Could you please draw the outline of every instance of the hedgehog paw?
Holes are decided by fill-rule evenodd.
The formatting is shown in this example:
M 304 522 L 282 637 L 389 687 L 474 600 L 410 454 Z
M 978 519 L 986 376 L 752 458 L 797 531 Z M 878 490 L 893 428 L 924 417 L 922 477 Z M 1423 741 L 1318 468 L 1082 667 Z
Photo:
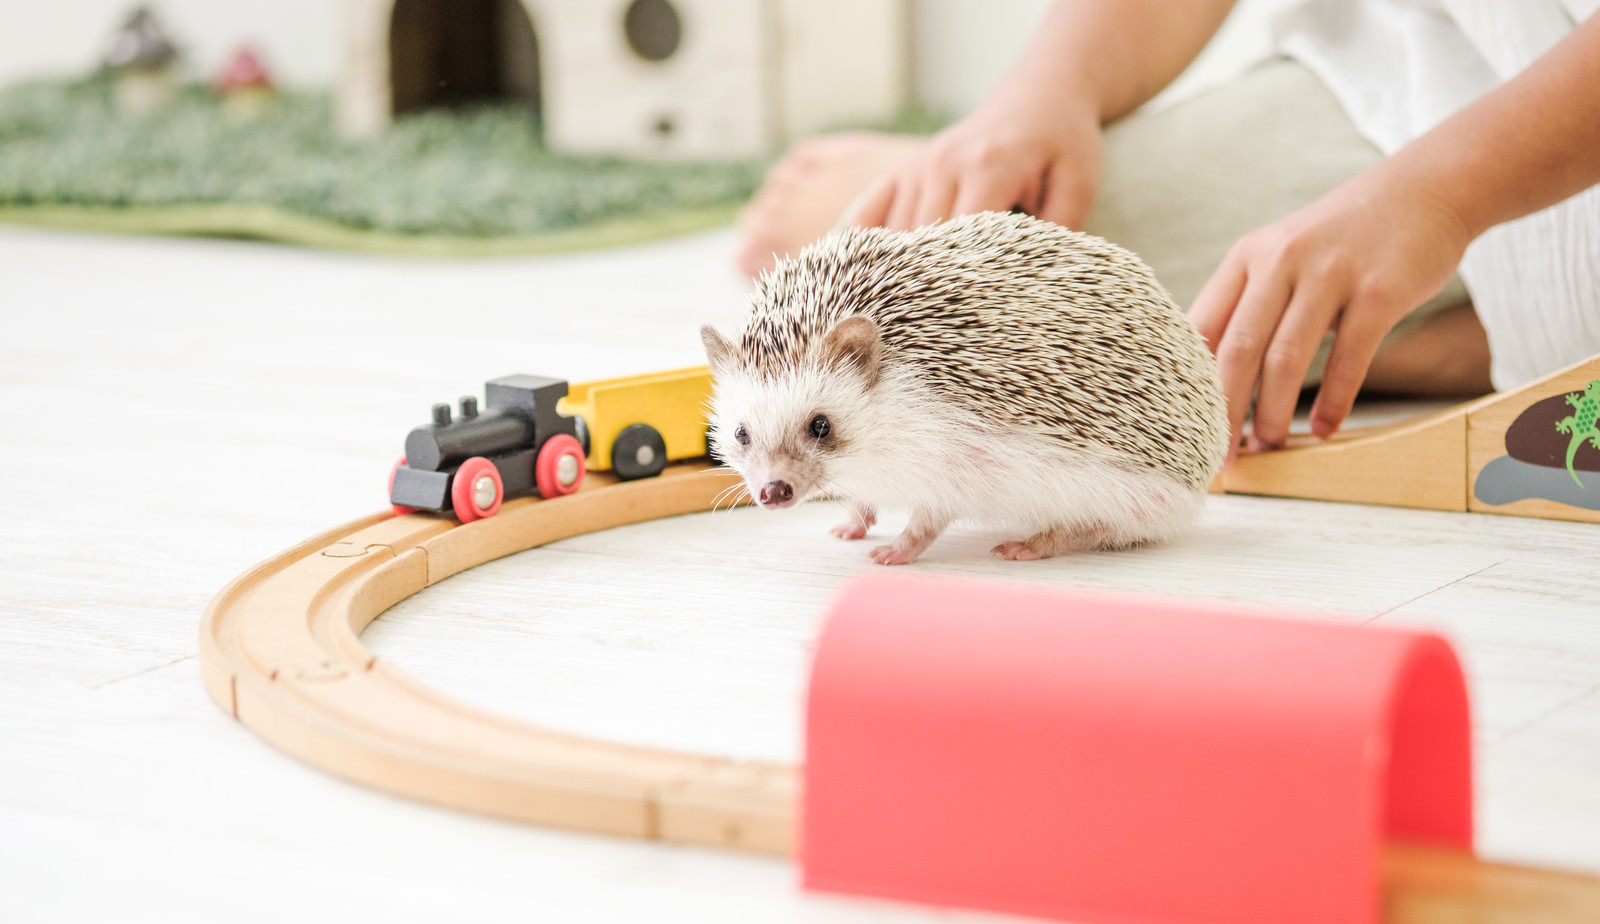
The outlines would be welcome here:
M 942 532 L 950 521 L 949 517 L 931 510 L 919 508 L 914 509 L 905 530 L 890 544 L 874 548 L 870 554 L 871 559 L 878 564 L 891 565 L 909 564 L 916 560 Z
M 830 530 L 831 535 L 846 540 L 859 540 L 865 538 L 868 534 L 868 526 L 857 521 L 852 520 L 833 526 Z
M 839 538 L 847 540 L 859 540 L 865 538 L 870 530 L 876 523 L 876 514 L 873 509 L 866 507 L 851 505 L 852 518 L 831 528 L 830 533 Z
M 1038 560 L 1044 557 L 1040 552 L 1032 548 L 1024 541 L 1008 541 L 999 544 L 991 549 L 991 554 L 1003 559 L 1013 561 L 1025 561 Z
M 915 551 L 902 548 L 895 544 L 889 544 L 876 547 L 869 553 L 869 557 L 877 564 L 886 565 L 901 565 L 913 563 L 920 554 L 920 550 Z
M 1035 561 L 1072 551 L 1104 550 L 1126 548 L 1136 544 L 1106 525 L 1092 525 L 1073 528 L 1054 528 L 1041 531 L 1021 541 L 1007 541 L 996 546 L 990 551 L 1001 559 L 1016 561 Z

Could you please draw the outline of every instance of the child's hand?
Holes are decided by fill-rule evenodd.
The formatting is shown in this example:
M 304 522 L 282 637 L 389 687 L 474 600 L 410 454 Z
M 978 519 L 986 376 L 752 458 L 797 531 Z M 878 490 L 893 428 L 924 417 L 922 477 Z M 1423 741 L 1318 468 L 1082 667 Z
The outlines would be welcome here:
M 1275 448 L 1284 444 L 1303 381 L 1326 331 L 1336 336 L 1311 416 L 1313 433 L 1330 437 L 1347 417 L 1381 340 L 1404 315 L 1443 289 L 1473 236 L 1448 203 L 1425 189 L 1425 178 L 1403 173 L 1391 160 L 1355 178 L 1289 216 L 1246 235 L 1234 246 L 1197 298 L 1189 315 L 1218 359 L 1231 424 L 1230 461 L 1236 451 L 1252 396 L 1256 395 L 1251 448 Z
M 1050 106 L 1035 98 L 995 100 L 931 139 L 906 165 L 864 191 L 843 215 L 842 226 L 880 226 L 903 230 L 976 212 L 1020 208 L 1040 218 L 1079 229 L 1091 208 L 1100 177 L 1102 146 L 1098 113 L 1089 104 L 1064 106 L 1057 100 Z

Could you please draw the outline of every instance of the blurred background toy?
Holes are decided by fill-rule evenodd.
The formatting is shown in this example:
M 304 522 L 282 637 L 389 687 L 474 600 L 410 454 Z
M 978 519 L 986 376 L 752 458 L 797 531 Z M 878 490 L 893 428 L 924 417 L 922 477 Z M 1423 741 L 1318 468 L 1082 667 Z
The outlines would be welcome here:
M 102 65 L 113 81 L 113 97 L 117 111 L 124 115 L 137 116 L 163 108 L 172 103 L 178 91 L 174 71 L 179 51 L 150 8 L 141 6 L 132 11 L 117 30 Z
M 275 102 L 277 95 L 274 85 L 256 50 L 249 46 L 240 46 L 213 81 L 212 89 L 223 101 L 224 108 L 230 117 L 242 120 L 252 119 L 260 115 Z
M 730 223 L 777 153 L 796 136 L 843 129 L 930 131 L 983 96 L 1043 13 L 1047 0 L 1007 0 L 1004 10 L 958 0 L 772 1 L 752 4 L 723 0 L 345 0 L 341 5 L 215 3 L 210 0 L 166 0 L 129 16 L 124 0 L 60 0 L 0 29 L 0 221 L 128 232 L 246 236 L 312 246 L 427 255 L 523 254 L 611 246 Z M 111 26 L 129 17 L 103 72 L 83 80 L 84 64 L 102 59 L 98 41 L 74 37 L 73 23 L 101 21 Z M 144 111 L 139 119 L 108 119 L 113 109 Z
M 468 101 L 517 100 L 542 116 L 546 143 L 552 152 L 643 157 L 733 158 L 767 153 L 790 138 L 841 125 L 887 122 L 907 105 L 910 87 L 908 8 L 897 0 L 782 0 L 769 4 L 714 0 L 345 0 L 348 35 L 337 92 L 340 132 L 354 138 L 379 133 L 400 113 Z

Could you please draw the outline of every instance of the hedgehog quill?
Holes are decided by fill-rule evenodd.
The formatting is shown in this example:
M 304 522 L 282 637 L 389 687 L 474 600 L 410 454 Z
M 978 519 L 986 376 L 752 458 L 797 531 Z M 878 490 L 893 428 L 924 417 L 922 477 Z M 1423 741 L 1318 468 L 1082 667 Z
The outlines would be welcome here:
M 832 533 L 849 540 L 865 538 L 883 510 L 910 511 L 905 531 L 869 554 L 879 564 L 910 564 L 955 520 L 972 521 L 1019 535 L 993 547 L 994 555 L 1013 560 L 1038 559 L 1074 550 L 1119 549 L 1165 540 L 1192 524 L 1225 454 L 1228 425 L 1215 363 L 1193 326 L 1138 257 L 1108 242 L 1023 215 L 990 212 L 905 232 L 870 229 L 840 230 L 780 264 L 758 281 L 745 327 L 733 341 L 708 326 L 701 331 L 716 384 L 711 407 L 711 443 L 761 506 L 778 510 L 821 495 L 843 499 L 853 515 Z

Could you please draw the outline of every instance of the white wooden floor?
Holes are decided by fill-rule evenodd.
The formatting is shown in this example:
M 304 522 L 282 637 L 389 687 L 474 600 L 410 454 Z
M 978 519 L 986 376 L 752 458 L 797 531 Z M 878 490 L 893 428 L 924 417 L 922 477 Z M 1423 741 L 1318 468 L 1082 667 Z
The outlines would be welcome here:
M 479 391 L 483 379 L 518 370 L 584 379 L 698 363 L 697 324 L 737 318 L 743 299 L 726 232 L 615 252 L 473 263 L 414 263 L 238 242 L 115 238 L 0 228 L 0 688 L 0 921 L 425 920 L 919 922 L 989 918 L 800 893 L 786 862 L 525 828 L 401 801 L 348 785 L 275 752 L 211 703 L 199 684 L 195 628 L 206 601 L 237 572 L 313 533 L 382 507 L 386 471 L 431 403 Z M 986 558 L 993 535 L 953 530 L 915 566 L 927 572 L 1232 601 L 1443 629 L 1460 645 L 1476 708 L 1481 848 L 1494 857 L 1600 870 L 1600 527 L 1263 499 L 1218 498 L 1193 536 L 1163 548 L 1011 565 Z M 749 509 L 663 521 L 582 537 L 489 564 L 430 589 L 381 617 L 365 636 L 374 652 L 442 691 L 520 719 L 608 738 L 742 756 L 796 760 L 807 644 L 838 583 L 867 565 L 864 547 L 824 535 L 837 511 L 819 504 L 778 515 Z

